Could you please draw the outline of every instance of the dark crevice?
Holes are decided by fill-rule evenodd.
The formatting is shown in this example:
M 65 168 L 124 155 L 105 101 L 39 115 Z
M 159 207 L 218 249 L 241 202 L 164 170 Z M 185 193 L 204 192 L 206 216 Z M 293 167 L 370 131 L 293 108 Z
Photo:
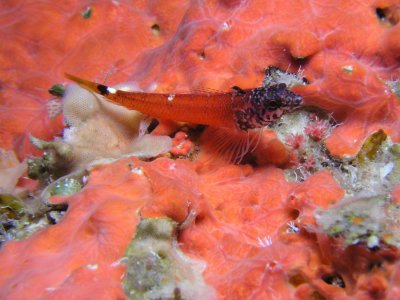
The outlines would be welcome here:
M 299 273 L 295 273 L 289 277 L 289 282 L 292 286 L 297 287 L 303 284 L 308 283 L 309 283 L 309 281 L 303 274 Z
M 285 48 L 283 48 L 282 54 L 282 62 L 285 62 L 281 65 L 287 65 L 291 67 L 291 69 L 300 69 L 300 68 L 304 70 L 306 66 L 307 66 L 313 55 L 306 56 L 302 57 L 298 57 L 294 56 L 290 53 L 289 49 Z
M 158 120 L 154 118 L 154 119 L 151 120 L 151 122 L 146 131 L 147 131 L 148 134 L 152 132 L 159 124 L 159 121 Z
M 151 26 L 151 30 L 153 34 L 153 35 L 158 36 L 160 35 L 161 31 L 160 25 L 158 24 L 154 24 Z
M 382 8 L 376 8 L 376 10 L 375 11 L 377 16 L 379 20 L 384 21 L 386 18 L 386 14 L 384 9 Z
M 382 262 L 380 261 L 372 261 L 368 266 L 368 271 L 370 271 L 374 269 L 377 269 L 381 268 L 382 264 Z
M 330 274 L 322 276 L 322 280 L 328 284 L 342 288 L 345 288 L 345 283 L 342 277 L 338 274 Z
M 201 223 L 205 220 L 205 216 L 203 215 L 197 215 L 195 219 L 195 224 L 197 225 Z
M 300 211 L 297 209 L 293 209 L 292 211 L 291 209 L 289 216 L 290 214 L 290 218 L 293 220 L 296 220 L 299 216 L 300 215 Z
M 206 56 L 205 57 L 205 53 L 206 52 L 202 51 L 197 54 L 199 59 L 202 60 L 204 60 Z
M 311 56 L 303 57 L 300 58 L 291 56 L 291 65 L 297 67 L 295 68 L 300 68 L 300 66 L 303 70 L 305 65 L 306 66 L 307 65 L 309 61 Z
M 379 21 L 383 23 L 390 24 L 388 25 L 394 26 L 398 24 L 400 17 L 400 9 L 394 6 L 389 6 L 391 7 L 387 7 L 381 8 L 379 7 L 375 9 L 375 13 Z

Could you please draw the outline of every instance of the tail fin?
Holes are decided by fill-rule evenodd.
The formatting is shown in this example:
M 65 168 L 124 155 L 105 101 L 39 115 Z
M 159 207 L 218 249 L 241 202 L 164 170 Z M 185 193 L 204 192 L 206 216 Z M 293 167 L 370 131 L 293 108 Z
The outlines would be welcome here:
M 94 92 L 103 95 L 107 95 L 112 92 L 113 89 L 101 84 L 83 79 L 73 75 L 66 73 L 65 72 L 65 76 L 69 79 L 75 82 L 81 86 L 82 87 L 92 92 Z

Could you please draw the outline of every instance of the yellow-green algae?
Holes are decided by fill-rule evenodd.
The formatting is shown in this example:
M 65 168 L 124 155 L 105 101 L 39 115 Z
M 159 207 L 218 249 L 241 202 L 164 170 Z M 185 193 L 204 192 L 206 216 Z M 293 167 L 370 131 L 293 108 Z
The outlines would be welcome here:
M 348 162 L 343 162 L 340 168 L 334 170 L 334 175 L 346 191 L 346 195 L 337 205 L 324 211 L 320 210 L 316 212 L 317 223 L 322 230 L 332 237 L 342 237 L 347 244 L 361 244 L 373 249 L 384 243 L 400 247 L 400 226 L 398 222 L 400 215 L 400 208 L 391 197 L 392 188 L 400 182 L 400 145 L 392 143 L 383 130 L 378 130 L 367 138 L 356 157 Z
M 25 199 L 9 194 L 0 194 L 0 243 L 3 242 L 13 240 L 20 240 L 26 238 L 37 230 L 46 226 L 57 223 L 63 215 L 65 210 L 65 205 L 59 205 L 47 206 L 40 202 L 33 199 Z
M 48 92 L 52 95 L 58 97 L 62 97 L 64 95 L 65 91 L 65 86 L 59 83 L 58 83 L 56 84 L 55 84 L 48 89 Z

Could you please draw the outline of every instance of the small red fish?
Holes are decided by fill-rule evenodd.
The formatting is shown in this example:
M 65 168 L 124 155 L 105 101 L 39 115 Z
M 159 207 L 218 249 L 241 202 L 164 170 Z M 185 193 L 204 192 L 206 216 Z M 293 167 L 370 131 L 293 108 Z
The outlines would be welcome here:
M 234 147 L 232 155 L 236 161 L 239 156 L 240 160 L 249 150 L 249 134 L 241 134 L 253 129 L 262 128 L 280 118 L 283 114 L 291 111 L 302 105 L 303 98 L 289 90 L 284 83 L 277 84 L 251 89 L 242 89 L 234 86 L 230 92 L 210 93 L 198 93 L 176 94 L 135 92 L 118 90 L 108 86 L 83 79 L 66 73 L 66 77 L 88 90 L 100 94 L 112 103 L 123 106 L 129 109 L 136 110 L 156 118 L 206 125 L 218 128 L 222 128 L 236 131 L 244 140 L 239 142 L 240 147 Z M 228 145 L 235 143 L 222 143 Z

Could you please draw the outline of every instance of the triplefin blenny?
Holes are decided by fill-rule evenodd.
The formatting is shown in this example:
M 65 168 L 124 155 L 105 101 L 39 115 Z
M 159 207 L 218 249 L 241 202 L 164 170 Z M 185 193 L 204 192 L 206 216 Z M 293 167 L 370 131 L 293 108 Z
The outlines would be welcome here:
M 183 93 L 176 94 L 166 93 L 150 93 L 119 90 L 105 85 L 80 78 L 66 73 L 66 77 L 88 90 L 101 95 L 111 102 L 129 109 L 139 111 L 147 115 L 157 118 L 190 123 L 207 125 L 217 128 L 222 128 L 244 133 L 254 129 L 262 128 L 272 123 L 278 119 L 285 113 L 292 111 L 302 105 L 303 98 L 288 89 L 285 83 L 280 83 L 249 89 L 242 89 L 236 86 L 232 87 L 231 92 Z M 243 153 L 249 150 L 248 146 L 239 146 L 232 157 L 243 157 Z M 267 74 L 272 70 L 267 68 Z M 246 134 L 245 139 L 250 135 Z

